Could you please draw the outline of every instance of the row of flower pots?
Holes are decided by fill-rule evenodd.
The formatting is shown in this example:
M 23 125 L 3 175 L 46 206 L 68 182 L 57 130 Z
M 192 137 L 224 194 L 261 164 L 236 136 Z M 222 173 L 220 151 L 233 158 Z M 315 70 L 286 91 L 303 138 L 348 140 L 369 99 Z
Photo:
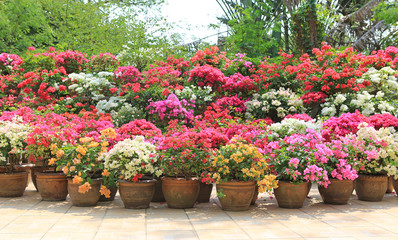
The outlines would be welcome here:
M 151 202 L 167 202 L 168 207 L 181 209 L 194 207 L 195 202 L 208 202 L 212 192 L 213 184 L 205 184 L 196 179 L 192 180 L 177 178 L 164 177 L 160 179 L 147 179 L 135 183 L 123 180 L 118 180 L 118 189 L 125 208 L 148 208 Z M 64 201 L 69 193 L 72 205 L 82 207 L 95 206 L 98 201 L 112 201 L 116 194 L 117 188 L 112 189 L 107 199 L 101 193 L 102 179 L 93 179 L 88 190 L 83 193 L 78 189 L 84 185 L 76 183 L 61 172 L 46 171 L 48 172 L 36 172 L 36 178 L 33 174 L 31 180 L 35 179 L 37 188 L 44 201 Z M 370 201 L 381 201 L 388 190 L 388 176 L 377 176 L 361 175 L 355 180 L 342 180 L 332 179 L 328 187 L 319 186 L 318 189 L 323 201 L 328 204 L 347 204 L 355 188 L 359 200 Z M 255 202 L 258 192 L 255 181 L 231 181 L 216 185 L 218 196 L 223 210 L 238 211 L 247 210 Z M 279 207 L 286 208 L 301 208 L 312 186 L 306 182 L 296 184 L 286 181 L 279 181 L 278 187 L 273 190 Z M 22 196 L 28 181 L 28 171 L 9 174 L 0 174 L 0 197 L 15 197 Z M 398 180 L 393 180 L 392 183 L 395 189 L 398 189 Z

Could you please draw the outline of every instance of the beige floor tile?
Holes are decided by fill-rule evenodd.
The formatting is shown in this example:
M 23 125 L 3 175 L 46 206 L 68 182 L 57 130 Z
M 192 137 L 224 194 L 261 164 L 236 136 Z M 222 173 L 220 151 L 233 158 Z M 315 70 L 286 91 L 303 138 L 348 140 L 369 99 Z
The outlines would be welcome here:
M 197 240 L 198 238 L 195 232 L 193 231 L 186 231 L 175 230 L 171 231 L 147 231 L 147 240 Z
M 250 237 L 243 231 L 239 229 L 231 229 L 227 230 L 215 229 L 201 229 L 203 230 L 198 230 L 196 231 L 198 235 L 201 240 L 210 240 L 215 239 L 219 240 L 230 239 L 239 239 L 241 240 L 246 239 L 250 239 Z
M 352 236 L 360 239 L 365 238 L 369 238 L 378 237 L 388 239 L 398 237 L 398 234 L 393 233 L 383 228 L 382 228 L 374 226 L 370 227 L 348 227 L 340 228 L 340 230 L 345 232 L 346 235 Z
M 92 239 L 95 237 L 96 233 L 94 232 L 60 232 L 56 233 L 52 232 L 50 233 L 48 233 L 43 236 L 42 240 L 72 240 L 83 239 L 87 240 Z
M 245 232 L 253 239 L 261 239 L 290 238 L 301 238 L 301 236 L 288 228 L 285 227 L 281 228 L 272 228 L 264 227 L 262 228 L 253 228 L 245 229 Z
M 95 236 L 94 239 L 95 240 L 128 240 L 133 239 L 142 240 L 146 239 L 146 234 L 145 230 L 141 231 L 138 231 L 122 232 L 117 229 L 112 230 L 114 231 L 98 231 Z

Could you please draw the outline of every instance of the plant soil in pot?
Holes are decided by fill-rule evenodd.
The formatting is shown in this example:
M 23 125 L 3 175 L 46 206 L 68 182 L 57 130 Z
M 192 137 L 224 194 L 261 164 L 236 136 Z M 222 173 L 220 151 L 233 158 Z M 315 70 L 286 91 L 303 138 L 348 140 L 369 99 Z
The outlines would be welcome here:
M 382 201 L 383 198 L 386 192 L 388 181 L 388 177 L 383 175 L 362 175 L 362 174 L 356 179 L 355 186 L 355 190 L 359 200 L 376 202 L 374 201 Z
M 72 205 L 75 206 L 82 207 L 95 206 L 99 200 L 100 196 L 100 188 L 102 183 L 102 179 L 94 179 L 92 180 L 91 189 L 84 193 L 79 192 L 79 187 L 83 185 L 79 183 L 73 183 L 73 179 L 68 179 L 68 192 L 72 202 Z
M 48 201 L 61 201 L 65 200 L 68 194 L 68 183 L 66 175 L 62 172 L 36 172 L 36 181 L 38 190 L 43 200 Z
M 156 179 L 155 187 L 155 191 L 152 199 L 151 202 L 164 202 L 166 201 L 164 197 L 164 195 L 162 189 L 162 180 L 158 178 L 159 179 Z
M 197 200 L 197 202 L 202 203 L 208 203 L 210 199 L 213 187 L 213 184 L 208 184 L 200 182 L 200 187 L 199 194 Z
M 18 197 L 22 196 L 26 188 L 28 176 L 28 172 L 24 171 L 20 172 L 4 173 L 0 173 L 0 197 Z
M 219 195 L 219 198 L 222 209 L 228 211 L 245 211 L 249 209 L 255 192 L 256 181 L 227 181 L 229 182 L 224 182 L 216 185 L 217 191 Z
M 162 180 L 162 188 L 165 199 L 169 208 L 175 208 L 179 209 L 192 208 L 194 205 L 198 197 L 200 187 L 199 180 L 195 179 L 187 180 L 183 178 L 165 177 Z
M 330 183 L 327 188 L 326 188 L 322 186 L 318 186 L 318 189 L 324 203 L 329 204 L 342 205 L 347 204 L 352 194 L 352 192 L 354 188 L 354 181 L 352 180 L 346 180 L 330 179 Z
M 274 189 L 274 191 L 275 197 L 278 203 L 278 206 L 282 208 L 286 208 L 295 209 L 303 207 L 305 199 L 306 199 L 308 189 L 308 185 L 306 181 L 301 183 L 295 184 L 289 181 L 283 181 L 279 180 L 278 188 Z
M 120 196 L 124 204 L 125 208 L 132 209 L 143 209 L 148 208 L 153 197 L 155 190 L 155 186 L 156 180 L 142 180 L 138 182 L 134 182 L 121 180 L 119 182 L 119 190 Z

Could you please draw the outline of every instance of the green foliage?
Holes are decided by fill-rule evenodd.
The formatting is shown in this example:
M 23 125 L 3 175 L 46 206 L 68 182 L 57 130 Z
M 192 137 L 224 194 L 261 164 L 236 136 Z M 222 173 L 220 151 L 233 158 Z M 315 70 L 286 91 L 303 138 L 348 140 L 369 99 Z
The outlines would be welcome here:
M 398 2 L 382 2 L 376 7 L 375 12 L 375 18 L 379 20 L 383 20 L 388 24 L 392 24 L 397 25 L 398 21 Z

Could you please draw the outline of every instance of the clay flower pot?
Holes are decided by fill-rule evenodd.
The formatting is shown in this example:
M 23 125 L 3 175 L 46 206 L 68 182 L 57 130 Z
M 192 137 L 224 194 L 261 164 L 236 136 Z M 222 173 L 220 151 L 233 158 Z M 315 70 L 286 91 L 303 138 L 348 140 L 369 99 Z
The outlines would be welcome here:
M 388 181 L 388 177 L 383 175 L 358 175 L 360 176 L 356 179 L 355 186 L 355 190 L 359 200 L 368 201 L 382 201 L 383 198 L 386 192 Z
M 224 197 L 219 198 L 221 205 L 221 209 L 229 211 L 245 211 L 249 209 L 255 192 L 256 181 L 230 181 L 222 183 L 216 185 L 217 192 L 222 192 Z
M 117 193 L 118 189 L 117 187 L 111 187 L 110 189 L 109 187 L 110 193 L 110 197 L 108 198 L 105 197 L 105 195 L 100 195 L 99 203 L 100 202 L 106 202 L 113 201 Z
M 28 176 L 28 172 L 24 171 L 20 172 L 4 173 L 0 173 L 0 197 L 18 197 L 22 196 L 26 188 L 27 184 Z
M 393 179 L 393 181 L 392 181 L 394 189 L 397 194 L 398 190 L 398 180 Z
M 328 179 L 332 182 L 327 186 L 329 187 L 326 188 L 322 186 L 318 186 L 318 189 L 323 201 L 328 204 L 342 205 L 347 204 L 352 194 L 352 192 L 354 188 L 354 181 L 352 180 L 348 180 Z
M 200 182 L 200 187 L 199 194 L 197 200 L 197 202 L 202 203 L 207 203 L 209 202 L 213 187 L 213 184 L 209 184 L 203 183 Z
M 256 201 L 258 198 L 259 193 L 258 190 L 258 186 L 256 183 L 255 187 L 255 191 L 251 202 L 251 205 L 255 205 Z
M 120 196 L 124 204 L 125 208 L 130 209 L 143 209 L 148 208 L 153 197 L 155 190 L 155 186 L 156 180 L 143 180 L 140 182 L 136 182 L 136 183 L 123 180 L 119 180 L 119 190 Z
M 62 172 L 37 172 L 36 175 L 36 179 L 37 187 L 42 198 L 42 200 L 49 201 L 61 201 L 65 200 L 68 194 L 68 183 L 66 175 Z
M 394 190 L 393 181 L 393 177 L 391 176 L 389 177 L 388 178 L 388 183 L 386 193 L 392 193 Z
M 38 191 L 37 185 L 36 178 L 38 172 L 50 171 L 54 171 L 55 168 L 54 167 L 44 166 L 34 166 L 32 167 L 31 168 L 31 179 L 37 191 Z
M 308 190 L 308 184 L 307 182 L 303 182 L 298 184 L 295 184 L 289 181 L 282 181 L 280 180 L 278 184 L 278 188 L 274 189 L 274 191 L 275 197 L 278 203 L 278 206 L 282 208 L 286 208 L 295 209 L 303 207 L 304 202 L 306 198 Z
M 179 209 L 192 208 L 197 200 L 200 188 L 199 181 L 196 179 L 187 180 L 182 178 L 164 177 L 162 180 L 162 190 L 166 201 L 169 208 L 175 208 Z
M 164 202 L 166 201 L 164 197 L 164 195 L 162 189 L 162 180 L 160 179 L 156 179 L 155 188 L 155 192 L 153 197 L 151 201 L 152 202 Z
M 82 207 L 95 206 L 99 200 L 100 196 L 100 188 L 102 183 L 102 179 L 94 179 L 92 180 L 91 189 L 87 192 L 83 194 L 78 191 L 81 184 L 73 183 L 73 179 L 68 179 L 68 192 L 72 202 L 72 205 L 75 206 Z

